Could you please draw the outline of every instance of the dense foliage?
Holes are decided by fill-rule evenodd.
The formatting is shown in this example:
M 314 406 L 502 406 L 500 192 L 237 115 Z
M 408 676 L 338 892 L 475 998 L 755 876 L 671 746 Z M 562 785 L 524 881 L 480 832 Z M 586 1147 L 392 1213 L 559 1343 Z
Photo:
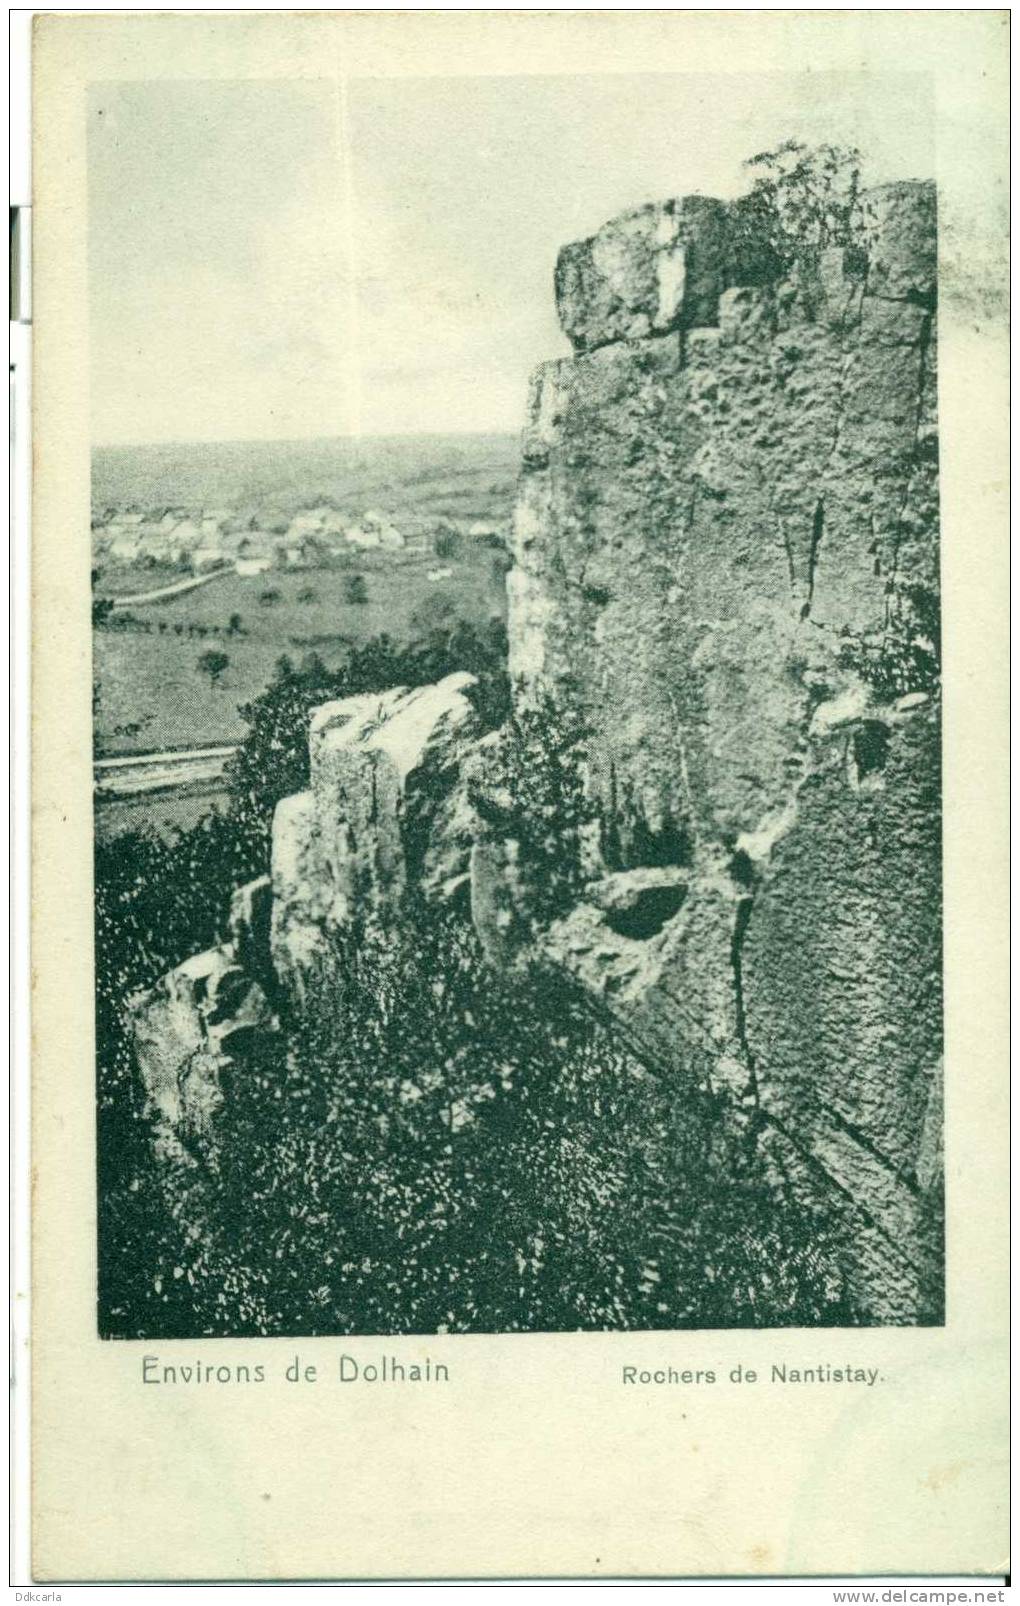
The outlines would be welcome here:
M 762 212 L 769 218 L 777 249 L 790 260 L 806 250 L 820 251 L 830 246 L 845 246 L 852 243 L 851 230 L 861 190 L 861 155 L 858 149 L 827 144 L 811 147 L 790 139 L 773 150 L 757 154 L 745 164 L 753 176 L 752 193 Z
M 810 305 L 821 255 L 829 247 L 841 247 L 848 253 L 843 262 L 848 271 L 863 271 L 866 264 L 858 237 L 861 212 L 861 156 L 856 148 L 823 144 L 812 148 L 790 139 L 774 149 L 757 154 L 744 164 L 752 178 L 751 191 L 733 204 L 735 280 L 742 284 L 771 283 L 795 272 L 806 301 Z
M 589 731 L 582 719 L 566 719 L 550 696 L 535 692 L 528 704 L 518 702 L 500 730 L 498 741 L 489 748 L 470 779 L 469 798 L 480 820 L 501 838 L 510 838 L 520 844 L 520 861 L 529 867 L 529 905 L 536 920 L 544 925 L 564 914 L 574 901 L 582 880 L 582 835 L 586 826 L 596 821 L 596 810 L 585 788 Z
M 99 1304 L 105 1320 L 128 1302 L 140 1266 L 158 1266 L 169 1219 L 153 1169 L 149 1127 L 142 1121 L 132 1054 L 121 1023 L 126 999 L 193 952 L 214 943 L 222 934 L 232 890 L 259 872 L 260 860 L 234 821 L 212 812 L 195 827 L 166 839 L 152 832 L 126 832 L 110 842 L 97 841 L 95 857 L 95 944 L 97 1075 L 97 1139 L 99 1214 Z
M 506 723 L 479 797 L 501 827 L 517 829 L 549 873 L 547 896 L 555 905 L 576 873 L 576 842 L 590 815 L 582 782 L 584 731 L 563 728 L 546 706 L 508 714 L 499 640 L 462 630 L 401 653 L 385 638 L 355 654 L 339 673 L 310 658 L 298 669 L 283 661 L 273 685 L 246 710 L 250 731 L 232 771 L 230 809 L 168 839 L 135 832 L 96 847 L 96 940 L 99 1089 L 100 1327 L 108 1336 L 518 1330 L 846 1323 L 854 1320 L 834 1272 L 828 1223 L 776 1198 L 710 1098 L 658 1077 L 564 979 L 538 971 L 506 978 L 487 968 L 470 924 L 429 908 L 414 909 L 399 933 L 359 930 L 330 949 L 302 1004 L 271 1044 L 234 1079 L 211 1138 L 156 1162 L 122 1020 L 124 999 L 191 953 L 220 939 L 232 889 L 265 869 L 267 824 L 276 799 L 306 784 L 308 710 L 330 697 L 435 679 L 457 667 L 479 674 L 483 723 Z
M 890 592 L 889 612 L 886 628 L 872 636 L 862 637 L 847 635 L 841 644 L 840 661 L 843 666 L 855 670 L 871 687 L 880 702 L 892 702 L 904 694 L 922 692 L 930 695 L 939 689 L 941 678 L 941 613 L 939 596 L 928 588 L 918 585 L 898 586 Z
M 670 1094 L 564 981 L 539 972 L 507 982 L 487 971 L 469 926 L 423 910 L 399 938 L 366 931 L 333 951 L 278 1056 L 238 1078 L 201 1165 L 164 1166 L 162 1201 L 142 1192 L 120 1197 L 120 1211 L 135 1202 L 145 1254 L 126 1257 L 134 1281 L 108 1319 L 120 1334 L 418 1332 L 806 1324 L 853 1321 L 831 1267 L 825 1223 L 777 1202 L 705 1096 Z

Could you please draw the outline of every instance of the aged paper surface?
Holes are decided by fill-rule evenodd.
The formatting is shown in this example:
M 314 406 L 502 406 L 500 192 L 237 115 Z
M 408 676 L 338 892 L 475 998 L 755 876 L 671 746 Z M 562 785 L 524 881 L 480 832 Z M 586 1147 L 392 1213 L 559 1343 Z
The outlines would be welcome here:
M 601 1576 L 1003 1572 L 1005 1553 L 1005 13 L 369 14 L 43 17 L 35 29 L 33 1573 L 39 1580 Z M 499 551 L 501 513 L 396 512 L 370 472 L 352 504 L 306 468 L 294 502 L 190 506 L 196 444 L 255 443 L 243 472 L 284 475 L 279 446 L 319 438 L 526 436 L 510 585 L 510 673 L 535 686 L 564 649 L 548 620 L 576 624 L 578 680 L 614 662 L 619 728 L 609 786 L 616 815 L 560 887 L 576 817 L 533 882 L 531 935 L 590 990 L 591 925 L 607 938 L 598 1047 L 641 1089 L 617 1126 L 658 1110 L 673 1021 L 693 1064 L 675 1104 L 727 1109 L 745 1157 L 799 1209 L 830 1199 L 817 1241 L 776 1248 L 786 1216 L 719 1231 L 684 1306 L 664 1271 L 670 1251 L 638 1237 L 633 1283 L 605 1274 L 602 1217 L 524 1234 L 517 1281 L 487 1307 L 483 1277 L 447 1311 L 430 1277 L 468 1276 L 420 1231 L 431 1171 L 393 1173 L 413 1204 L 397 1297 L 367 1251 L 287 1313 L 278 1258 L 315 1243 L 316 1210 L 293 1194 L 300 1227 L 273 1225 L 257 1168 L 235 1177 L 233 1259 L 215 1261 L 194 1199 L 226 1198 L 222 1125 L 310 986 L 309 953 L 369 884 L 376 918 L 403 898 L 412 849 L 395 850 L 373 798 L 371 860 L 326 853 L 334 903 L 325 915 L 287 881 L 285 849 L 326 793 L 280 783 L 273 845 L 273 981 L 258 964 L 257 877 L 223 946 L 209 933 L 143 975 L 132 1007 L 147 1145 L 132 1194 L 184 1177 L 172 1229 L 195 1248 L 163 1259 L 140 1238 L 117 1173 L 116 1098 L 96 1100 L 95 912 L 125 860 L 121 833 L 171 794 L 160 767 L 196 764 L 178 825 L 242 736 L 229 724 L 266 683 L 243 679 L 294 593 L 308 622 L 289 625 L 279 651 L 327 653 L 333 638 L 313 613 L 334 581 L 346 618 L 400 635 L 386 564 L 400 555 L 433 591 L 414 628 L 449 642 L 438 589 L 459 584 L 466 552 Z M 753 631 L 741 629 L 741 586 L 769 586 L 757 538 L 718 576 L 720 620 L 709 649 L 690 650 L 705 687 L 704 721 L 719 720 L 681 804 L 700 787 L 731 825 L 710 851 L 664 803 L 655 656 L 614 632 L 655 553 L 628 549 L 622 588 L 609 541 L 574 583 L 548 532 L 606 531 L 626 543 L 640 510 L 694 480 L 692 553 L 743 495 L 773 514 L 768 540 L 786 539 L 796 647 L 786 660 L 817 689 L 809 734 L 819 751 L 844 724 L 837 795 L 912 856 L 938 818 L 937 788 L 900 825 L 883 810 L 934 706 L 927 564 L 941 526 L 945 1161 L 930 988 L 914 987 L 911 935 L 870 919 L 843 813 L 822 824 L 848 944 L 829 954 L 816 988 L 795 968 L 816 914 L 784 922 L 778 866 L 836 771 L 783 765 L 792 792 L 769 791 L 732 676 L 771 674 L 766 647 L 779 616 L 755 594 Z M 367 721 L 353 757 L 349 710 L 319 720 L 312 757 L 355 811 L 364 766 L 403 784 L 435 734 L 471 719 L 437 646 L 434 703 L 391 700 Z M 718 232 L 743 213 L 677 196 L 741 193 L 740 164 L 794 141 L 757 195 L 807 241 L 798 282 L 783 276 L 783 233 L 721 250 Z M 517 890 L 496 830 L 475 838 L 470 871 L 475 923 L 492 953 L 506 938 Z M 888 442 L 910 409 L 911 464 L 934 460 L 933 287 L 921 282 L 933 181 L 938 205 L 938 497 L 923 501 L 913 470 L 898 491 Z M 843 566 L 861 506 L 872 510 L 874 578 L 913 613 L 878 643 L 848 625 L 869 578 Z M 718 406 L 720 354 L 744 340 L 739 398 L 781 369 L 789 407 L 736 434 Z M 601 1202 L 620 1173 L 623 1222 L 639 1219 L 633 1156 L 607 1131 L 586 1147 Z M 694 930 L 679 993 L 628 1016 L 670 931 Z M 798 151 L 859 147 L 865 190 L 818 189 L 823 168 L 797 169 Z M 448 1101 L 443 1113 L 455 1156 L 515 1081 Z M 695 467 L 647 446 L 674 438 L 658 419 L 680 392 L 699 423 Z M 721 898 L 735 916 L 720 1018 L 705 976 Z M 519 703 L 503 783 L 558 712 Z M 837 396 L 799 542 L 811 417 Z M 905 900 L 938 950 L 938 866 Z M 801 648 L 811 630 L 838 640 L 841 679 L 827 682 Z M 502 486 L 500 449 L 442 471 Z M 852 1120 L 811 1091 L 864 1076 Z M 536 1150 L 540 1209 L 561 1196 L 553 1147 Z M 154 887 L 150 936 L 176 919 L 175 886 Z M 163 452 L 157 510 L 131 451 Z M 839 1001 L 893 977 L 874 1019 Z M 742 465 L 790 435 L 756 490 Z M 916 1064 L 900 1065 L 905 1000 L 916 1027 Z M 462 882 L 423 848 L 424 883 Z M 200 1017 L 205 1037 L 173 1061 L 177 1036 Z M 347 542 L 339 577 L 310 549 Z M 272 1104 L 251 1105 L 263 1161 Z M 250 599 L 201 612 L 219 586 Z M 398 1002 L 421 977 L 387 971 Z M 396 1100 L 427 1109 L 425 1077 Z M 555 359 L 529 401 L 526 370 Z

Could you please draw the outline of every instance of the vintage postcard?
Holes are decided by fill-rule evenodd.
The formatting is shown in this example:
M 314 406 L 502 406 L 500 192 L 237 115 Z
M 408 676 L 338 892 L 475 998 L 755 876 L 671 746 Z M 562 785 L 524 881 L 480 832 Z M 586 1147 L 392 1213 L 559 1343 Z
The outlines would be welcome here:
M 424 12 L 43 15 L 35 31 L 34 974 L 34 1570 L 39 1580 L 801 1576 L 1005 1573 L 1005 422 L 1007 14 L 1000 12 Z

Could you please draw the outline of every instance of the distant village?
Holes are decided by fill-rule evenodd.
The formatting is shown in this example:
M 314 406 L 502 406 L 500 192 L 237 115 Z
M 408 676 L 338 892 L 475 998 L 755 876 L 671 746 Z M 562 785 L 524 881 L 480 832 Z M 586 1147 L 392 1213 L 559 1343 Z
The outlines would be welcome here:
M 92 516 L 93 560 L 111 567 L 164 567 L 195 576 L 230 567 L 240 576 L 254 576 L 269 570 L 315 568 L 331 565 L 359 553 L 377 552 L 423 557 L 447 557 L 462 538 L 498 547 L 504 545 L 508 532 L 499 522 L 484 520 L 465 521 L 409 514 L 398 519 L 373 509 L 354 517 L 324 502 L 286 517 L 261 515 L 242 517 L 226 511 L 204 510 L 200 513 L 170 507 L 148 510 L 108 508 Z

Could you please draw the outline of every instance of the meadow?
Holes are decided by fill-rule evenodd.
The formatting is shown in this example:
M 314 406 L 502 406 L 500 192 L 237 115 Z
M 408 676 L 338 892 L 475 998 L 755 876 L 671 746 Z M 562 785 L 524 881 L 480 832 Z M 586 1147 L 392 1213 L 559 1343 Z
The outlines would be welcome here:
M 332 669 L 343 665 L 349 648 L 386 633 L 401 644 L 426 636 L 429 630 L 460 618 L 477 625 L 505 616 L 504 559 L 488 544 L 465 542 L 459 556 L 444 565 L 431 556 L 365 555 L 354 568 L 317 568 L 240 577 L 231 571 L 194 590 L 124 611 L 150 627 L 144 634 L 131 626 L 95 630 L 93 671 L 98 697 L 95 721 L 96 755 L 105 756 L 226 743 L 240 738 L 245 728 L 237 710 L 267 687 L 279 657 L 287 656 L 296 664 L 313 651 Z M 228 665 L 215 677 L 199 666 L 201 656 L 210 651 L 226 654 Z M 143 587 L 124 582 L 126 570 L 115 572 L 116 594 L 126 595 Z M 351 576 L 363 576 L 365 601 L 351 600 Z M 450 576 L 437 583 L 427 578 L 437 567 L 450 568 Z M 98 595 L 114 590 L 105 576 Z M 150 586 L 161 583 L 149 570 Z

